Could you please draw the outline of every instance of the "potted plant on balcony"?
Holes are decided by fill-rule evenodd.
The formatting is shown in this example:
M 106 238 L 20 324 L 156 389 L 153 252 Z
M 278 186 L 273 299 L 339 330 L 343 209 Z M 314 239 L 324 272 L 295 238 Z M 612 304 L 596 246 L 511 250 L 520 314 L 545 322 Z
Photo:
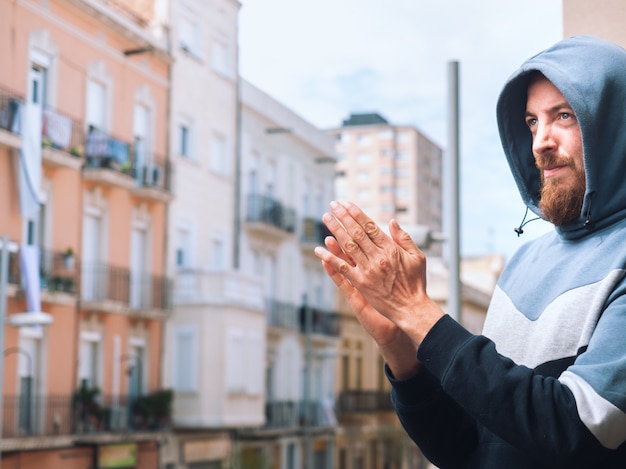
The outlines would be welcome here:
M 101 406 L 98 400 L 98 396 L 101 390 L 97 387 L 89 387 L 84 379 L 78 390 L 74 393 L 73 400 L 73 407 L 77 415 L 77 422 L 80 429 L 84 431 L 96 429 L 99 425 L 101 418 Z
M 70 152 L 71 155 L 79 158 L 83 156 L 84 151 L 83 147 L 79 145 L 75 145 L 71 147 Z
M 74 269 L 75 261 L 74 253 L 72 248 L 70 247 L 69 246 L 63 254 L 63 264 L 65 269 L 68 270 L 72 270 Z

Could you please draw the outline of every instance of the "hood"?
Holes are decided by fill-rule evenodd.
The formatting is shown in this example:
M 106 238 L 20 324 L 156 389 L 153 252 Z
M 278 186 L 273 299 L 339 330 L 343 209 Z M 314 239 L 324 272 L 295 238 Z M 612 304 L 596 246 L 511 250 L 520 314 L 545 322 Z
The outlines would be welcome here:
M 563 40 L 526 61 L 506 82 L 497 103 L 497 118 L 500 136 L 505 154 L 523 201 L 529 209 L 539 216 L 540 174 L 534 163 L 531 135 L 524 121 L 528 82 L 532 71 L 539 71 L 557 87 L 567 100 L 575 113 L 581 129 L 586 180 L 586 191 L 580 217 L 572 223 L 556 228 L 561 236 L 568 239 L 577 239 L 610 225 L 626 217 L 626 50 L 614 44 L 591 36 L 577 36 Z

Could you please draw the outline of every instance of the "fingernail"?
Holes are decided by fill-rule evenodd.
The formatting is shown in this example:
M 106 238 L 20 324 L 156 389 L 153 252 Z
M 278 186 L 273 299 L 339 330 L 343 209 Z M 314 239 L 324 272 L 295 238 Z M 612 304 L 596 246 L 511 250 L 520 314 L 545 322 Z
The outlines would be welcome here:
M 336 201 L 331 201 L 330 203 L 330 207 L 334 209 L 338 208 L 341 205 Z

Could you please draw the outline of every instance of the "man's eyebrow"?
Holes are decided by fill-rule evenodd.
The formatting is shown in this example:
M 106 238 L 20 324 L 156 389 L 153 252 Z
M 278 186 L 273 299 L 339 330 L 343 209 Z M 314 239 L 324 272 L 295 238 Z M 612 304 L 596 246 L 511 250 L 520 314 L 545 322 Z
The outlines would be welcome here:
M 573 110 L 571 106 L 568 101 L 562 101 L 549 108 L 547 111 L 551 113 L 556 112 L 565 108 L 570 109 L 573 113 Z M 524 117 L 528 117 L 533 116 L 536 114 L 527 110 L 526 110 L 524 114 Z

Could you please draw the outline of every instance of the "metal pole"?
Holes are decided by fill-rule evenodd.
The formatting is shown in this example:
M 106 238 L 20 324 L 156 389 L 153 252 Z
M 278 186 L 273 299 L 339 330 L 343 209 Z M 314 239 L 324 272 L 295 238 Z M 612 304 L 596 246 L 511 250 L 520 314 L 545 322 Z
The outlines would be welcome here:
M 460 277 L 459 206 L 459 64 L 456 60 L 448 63 L 448 147 L 446 163 L 446 168 L 448 176 L 448 208 L 446 212 L 449 232 L 447 239 L 448 254 L 449 286 L 447 308 L 447 312 L 454 320 L 461 321 Z
M 303 430 L 304 434 L 305 454 L 305 469 L 313 469 L 312 429 L 311 393 L 312 353 L 312 348 L 313 312 L 311 307 L 305 302 L 304 306 L 305 312 L 305 378 L 303 394 L 304 406 L 304 426 Z
M 8 279 L 9 253 L 8 242 L 9 244 L 8 235 L 3 235 L 2 242 L 0 265 L 0 351 L 4 349 L 4 334 L 6 311 L 6 291 Z M 3 356 L 0 359 L 0 468 L 1 466 L 2 433 L 3 423 L 3 385 L 4 361 Z

